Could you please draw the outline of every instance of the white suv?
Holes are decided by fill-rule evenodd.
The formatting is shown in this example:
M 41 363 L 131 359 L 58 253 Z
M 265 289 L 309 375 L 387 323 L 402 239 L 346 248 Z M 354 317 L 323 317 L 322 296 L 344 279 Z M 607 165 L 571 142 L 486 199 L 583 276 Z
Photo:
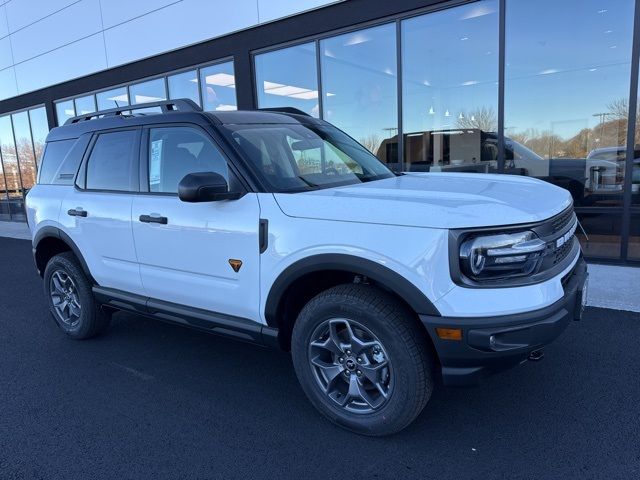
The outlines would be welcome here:
M 531 178 L 481 174 L 393 173 L 357 142 L 326 122 L 287 110 L 204 113 L 189 100 L 152 103 L 158 114 L 133 115 L 128 107 L 77 117 L 49 133 L 37 185 L 28 193 L 27 204 L 35 260 L 55 322 L 70 338 L 87 338 L 105 329 L 114 310 L 126 310 L 215 333 L 290 350 L 301 387 L 318 410 L 335 423 L 362 434 L 381 435 L 396 432 L 411 423 L 427 403 L 437 378 L 447 385 L 473 385 L 485 375 L 540 356 L 540 348 L 559 336 L 570 320 L 581 317 L 587 273 L 575 232 L 577 222 L 568 191 Z

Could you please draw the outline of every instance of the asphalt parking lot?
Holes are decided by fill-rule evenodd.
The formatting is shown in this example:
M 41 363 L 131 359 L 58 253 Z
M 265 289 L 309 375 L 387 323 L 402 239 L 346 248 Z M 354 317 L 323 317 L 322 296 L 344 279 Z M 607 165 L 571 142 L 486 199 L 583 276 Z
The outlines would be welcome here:
M 426 409 L 414 424 L 400 434 L 385 438 L 365 438 L 340 430 L 321 418 L 306 400 L 297 383 L 287 354 L 212 336 L 128 314 L 115 314 L 112 328 L 105 336 L 82 342 L 67 339 L 57 329 L 46 310 L 41 281 L 33 268 L 28 241 L 0 238 L 0 479 L 32 479 L 254 478 L 427 479 L 495 478 L 516 479 L 579 478 L 640 479 L 640 314 L 589 308 L 583 321 L 575 323 L 547 350 L 545 359 L 496 376 L 474 389 L 437 389 Z

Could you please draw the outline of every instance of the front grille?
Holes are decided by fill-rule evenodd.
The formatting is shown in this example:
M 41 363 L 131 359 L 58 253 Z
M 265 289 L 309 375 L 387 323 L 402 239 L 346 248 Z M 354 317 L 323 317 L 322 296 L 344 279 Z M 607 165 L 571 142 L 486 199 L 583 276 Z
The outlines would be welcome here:
M 551 233 L 554 234 L 562 230 L 570 224 L 574 216 L 572 205 L 571 207 L 562 212 L 558 215 L 554 217 L 550 220 L 551 228 Z
M 573 245 L 573 241 L 566 241 L 561 247 L 557 248 L 552 252 L 553 256 L 553 265 L 557 264 L 564 260 L 571 250 Z

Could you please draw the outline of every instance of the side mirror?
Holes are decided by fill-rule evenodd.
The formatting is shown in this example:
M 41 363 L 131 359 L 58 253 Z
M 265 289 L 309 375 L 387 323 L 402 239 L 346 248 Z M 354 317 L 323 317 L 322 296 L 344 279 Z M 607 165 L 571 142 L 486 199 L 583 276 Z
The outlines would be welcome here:
M 225 178 L 221 174 L 210 172 L 189 173 L 179 182 L 178 189 L 178 196 L 181 201 L 188 202 L 207 202 L 225 200 L 232 200 L 240 198 L 242 194 L 238 192 L 228 192 L 228 184 Z

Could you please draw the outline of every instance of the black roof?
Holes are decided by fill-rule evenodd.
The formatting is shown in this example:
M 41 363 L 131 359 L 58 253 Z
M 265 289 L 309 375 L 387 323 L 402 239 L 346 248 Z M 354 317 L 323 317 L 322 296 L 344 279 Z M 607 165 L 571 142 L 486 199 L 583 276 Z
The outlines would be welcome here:
M 97 112 L 86 117 L 76 117 L 68 121 L 62 126 L 51 129 L 46 141 L 55 141 L 79 137 L 86 133 L 117 128 L 141 126 L 152 124 L 183 122 L 202 124 L 227 125 L 236 124 L 318 124 L 322 121 L 301 113 L 292 113 L 287 110 L 281 112 L 272 110 L 249 110 L 204 112 L 200 110 L 196 111 L 192 110 L 186 111 L 175 110 L 171 111 L 133 115 L 121 114 L 97 117 L 102 112 Z M 150 107 L 145 104 L 138 107 Z M 81 120 L 71 123 L 73 119 Z M 128 107 L 123 107 L 123 111 Z

